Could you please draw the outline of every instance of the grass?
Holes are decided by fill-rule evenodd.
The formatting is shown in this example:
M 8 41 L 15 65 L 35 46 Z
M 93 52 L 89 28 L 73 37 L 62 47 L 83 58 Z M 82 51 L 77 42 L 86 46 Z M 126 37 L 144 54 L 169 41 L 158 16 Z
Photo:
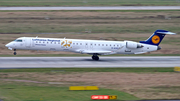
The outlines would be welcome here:
M 99 1 L 95 0 L 50 0 L 52 1 L 46 0 L 22 0 L 24 1 L 20 0 L 0 0 L 0 6 L 9 6 L 7 7 L 12 6 L 176 6 L 180 5 L 180 1 L 178 0 L 150 0 L 152 1 L 146 0 L 97 0 Z
M 172 67 L 167 68 L 43 68 L 21 69 L 0 69 L 0 100 L 7 101 L 91 101 L 91 95 L 117 95 L 119 99 L 114 101 L 127 100 L 153 99 L 153 97 L 145 96 L 149 94 L 158 98 L 162 98 L 171 99 L 177 97 L 178 99 L 179 90 L 179 86 L 175 86 L 179 80 L 172 79 L 178 81 L 170 83 L 172 84 L 160 82 L 158 79 L 160 75 L 166 78 L 179 76 L 177 75 L 179 74 L 174 72 Z M 69 91 L 67 86 L 76 86 L 79 85 L 83 86 L 98 85 L 101 89 L 97 91 Z M 89 82 L 85 79 L 89 80 L 94 79 L 90 76 L 94 74 L 98 76 L 96 72 L 102 72 L 107 74 L 107 76 L 101 76 L 102 80 L 107 80 L 106 77 L 110 77 L 108 82 L 106 83 L 95 77 L 94 80 L 100 80 L 97 82 Z M 108 72 L 113 72 L 116 74 L 115 72 L 122 72 L 122 74 L 126 74 L 125 77 L 120 77 L 116 75 L 112 76 L 108 75 Z M 154 81 L 155 78 L 157 85 L 153 85 L 150 82 L 151 87 L 143 87 L 147 85 L 142 83 L 149 81 L 149 80 Z M 121 84 L 115 84 L 118 82 L 114 82 L 112 77 L 116 78 L 122 78 Z M 84 78 L 84 81 L 79 81 L 72 77 L 77 77 L 81 79 Z M 123 86 L 123 82 L 127 82 L 132 82 L 133 83 Z M 129 75 L 135 74 L 139 78 L 133 78 Z M 27 82 L 29 81 L 34 81 L 41 82 L 43 83 L 39 83 Z M 61 83 L 59 84 L 49 84 L 48 82 Z M 163 97 L 167 94 L 172 94 L 168 97 Z M 140 83 L 134 83 L 136 79 Z M 62 78 L 64 78 L 71 78 L 68 80 Z M 156 95 L 161 93 L 164 95 Z M 87 74 L 85 75 L 79 76 L 82 74 Z M 165 84 L 167 86 L 161 86 Z M 137 89 L 136 86 L 140 86 Z M 86 73 L 83 72 L 88 72 Z
M 99 88 L 101 89 L 97 91 L 70 91 L 69 92 L 68 87 L 61 87 L 43 86 L 37 86 L 22 84 L 0 84 L 0 99 L 2 99 L 4 101 L 91 101 L 91 95 L 116 95 L 118 96 L 118 100 L 138 100 L 138 98 L 134 96 L 124 92 L 108 89 Z
M 153 13 L 157 12 L 155 13 L 162 12 L 171 12 L 171 11 L 175 12 L 179 12 L 179 10 L 0 10 L 0 12 L 155 12 Z
M 33 12 L 25 11 L 13 11 L 9 12 L 1 12 L 0 17 L 1 15 L 0 20 L 1 23 L 0 28 L 0 33 L 71 33 L 69 32 L 78 33 L 83 33 L 89 30 L 93 33 L 138 33 L 153 32 L 157 29 L 164 29 L 176 32 L 179 32 L 179 15 L 178 15 L 180 11 L 146 11 L 142 12 L 130 11 L 125 12 L 121 11 L 113 12 L 109 11 L 105 12 L 101 11 L 96 12 L 98 11 L 93 12 L 89 11 L 70 11 L 66 12 L 62 11 L 31 11 Z M 164 19 L 167 17 L 171 18 L 171 20 Z M 74 16 L 69 16 L 72 15 Z M 136 25 L 138 26 L 133 26 Z
M 155 87 L 152 87 L 154 91 L 155 90 L 157 92 L 162 92 L 175 93 L 179 93 L 180 91 L 180 86 L 159 86 Z
M 138 25 L 138 27 L 136 26 L 129 25 L 130 22 L 127 22 L 125 25 L 124 23 L 126 22 L 122 22 L 123 26 L 118 24 L 122 23 L 120 22 L 116 22 L 114 21 L 110 23 L 108 22 L 100 22 L 98 21 L 94 23 L 93 21 L 92 23 L 88 21 L 82 23 L 80 22 L 70 22 L 69 24 L 73 23 L 76 24 L 78 24 L 79 23 L 83 25 L 69 25 L 64 21 L 59 21 L 53 24 L 49 24 L 52 23 L 52 22 L 47 21 L 39 20 L 37 22 L 26 24 L 27 23 L 22 24 L 22 22 L 14 21 L 18 23 L 16 23 L 12 22 L 11 25 L 3 23 L 5 21 L 5 19 L 0 26 L 0 32 L 3 33 L 15 33 L 19 34 L 26 33 L 74 33 L 84 33 L 87 31 L 91 31 L 91 33 L 139 33 L 150 32 L 154 32 L 157 28 L 158 26 L 158 29 L 165 29 L 171 31 L 178 32 L 179 30 L 179 26 L 177 26 L 171 23 L 168 24 L 172 26 L 165 25 L 167 24 L 160 25 L 156 23 L 153 21 L 155 23 L 148 25 L 146 25 L 145 22 Z M 58 23 L 58 22 L 62 24 L 63 23 L 68 25 L 63 25 L 57 26 L 56 23 Z M 44 23 L 48 23 L 49 22 L 49 23 L 48 25 Z M 136 25 L 136 21 L 134 24 Z M 134 23 L 132 22 L 131 22 L 132 24 Z M 89 22 L 90 25 L 88 25 Z M 87 24 L 85 24 L 86 22 Z M 95 25 L 92 25 L 93 24 Z
M 40 68 L 24 69 L 0 69 L 0 72 L 3 72 L 1 73 L 6 72 L 56 72 L 63 73 L 78 72 L 126 72 L 141 73 L 152 72 L 150 73 L 157 72 L 174 72 L 173 68 L 171 67 L 167 68 Z

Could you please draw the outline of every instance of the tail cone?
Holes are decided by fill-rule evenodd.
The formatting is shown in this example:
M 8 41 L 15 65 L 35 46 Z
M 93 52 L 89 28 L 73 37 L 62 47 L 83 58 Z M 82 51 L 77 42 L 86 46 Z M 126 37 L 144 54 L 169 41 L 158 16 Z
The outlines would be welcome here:
M 157 50 L 160 50 L 162 48 L 159 46 L 158 45 Z

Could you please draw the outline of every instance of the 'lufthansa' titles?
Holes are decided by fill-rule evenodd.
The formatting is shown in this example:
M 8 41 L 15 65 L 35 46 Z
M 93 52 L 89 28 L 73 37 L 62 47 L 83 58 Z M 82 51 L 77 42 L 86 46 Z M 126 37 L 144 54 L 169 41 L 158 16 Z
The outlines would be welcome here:
M 42 41 L 55 42 L 60 42 L 60 40 L 47 39 L 32 39 L 32 41 Z

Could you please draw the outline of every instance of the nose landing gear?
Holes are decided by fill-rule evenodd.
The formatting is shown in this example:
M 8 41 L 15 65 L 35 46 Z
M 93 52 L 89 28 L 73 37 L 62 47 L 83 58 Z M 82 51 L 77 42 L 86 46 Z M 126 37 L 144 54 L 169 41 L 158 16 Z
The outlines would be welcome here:
M 16 54 L 16 49 L 14 49 L 14 53 L 12 54 L 16 55 L 17 53 Z
M 94 55 L 93 54 L 92 59 L 98 61 L 99 59 L 100 58 L 96 55 Z

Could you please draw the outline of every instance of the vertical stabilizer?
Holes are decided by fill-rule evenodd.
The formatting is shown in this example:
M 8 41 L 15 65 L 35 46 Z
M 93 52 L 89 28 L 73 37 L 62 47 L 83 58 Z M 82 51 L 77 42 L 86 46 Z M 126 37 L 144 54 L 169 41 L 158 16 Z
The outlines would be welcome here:
M 140 41 L 140 43 L 148 44 L 153 45 L 154 45 L 158 46 L 161 42 L 166 34 L 168 34 L 172 35 L 177 33 L 173 33 L 165 30 L 156 30 L 148 39 L 144 41 Z

